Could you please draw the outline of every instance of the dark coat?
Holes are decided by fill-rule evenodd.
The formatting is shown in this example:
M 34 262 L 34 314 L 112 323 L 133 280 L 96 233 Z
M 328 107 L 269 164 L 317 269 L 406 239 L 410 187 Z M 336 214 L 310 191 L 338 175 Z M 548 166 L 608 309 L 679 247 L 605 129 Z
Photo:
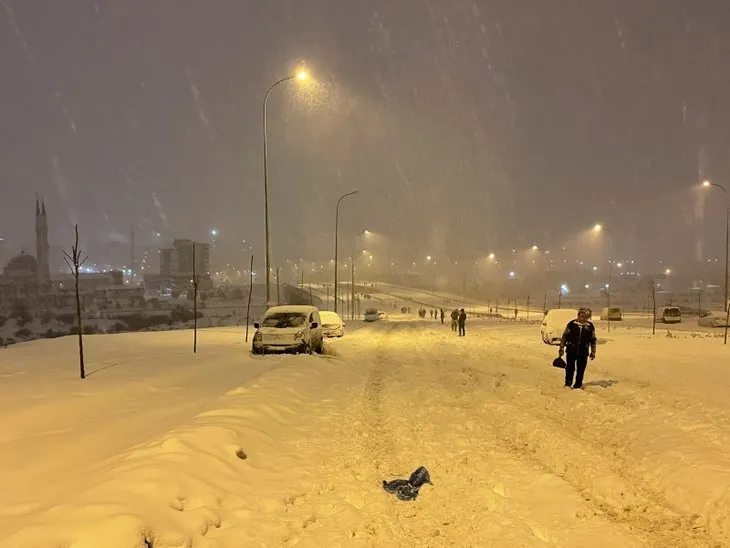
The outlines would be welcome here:
M 583 355 L 590 353 L 595 354 L 597 341 L 595 328 L 592 322 L 588 322 L 582 326 L 576 320 L 572 320 L 567 325 L 562 337 L 561 343 L 561 347 L 567 347 L 567 352 Z

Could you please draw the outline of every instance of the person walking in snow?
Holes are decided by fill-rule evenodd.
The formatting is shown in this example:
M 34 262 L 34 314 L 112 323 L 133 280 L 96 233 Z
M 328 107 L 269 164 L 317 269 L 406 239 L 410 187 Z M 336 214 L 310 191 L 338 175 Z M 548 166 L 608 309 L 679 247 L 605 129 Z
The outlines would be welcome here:
M 451 314 L 451 318 L 452 322 L 451 323 L 452 331 L 456 333 L 458 326 L 458 321 L 459 313 L 458 309 L 454 309 Z
M 467 317 L 467 315 L 464 309 L 465 308 L 461 308 L 459 312 L 458 320 L 459 336 L 465 336 L 465 325 Z
M 445 314 L 445 312 L 443 308 L 441 308 L 440 311 L 440 315 L 441 323 L 444 324 Z
M 429 312 L 430 318 L 433 319 L 433 309 L 430 309 Z
M 590 320 L 592 315 L 591 309 L 581 308 L 578 312 L 577 319 L 572 320 L 568 323 L 562 336 L 559 351 L 560 358 L 567 352 L 567 366 L 565 372 L 565 388 L 581 389 L 588 359 L 594 360 L 596 356 L 596 346 L 597 340 L 594 326 Z M 572 383 L 575 372 L 575 384 Z

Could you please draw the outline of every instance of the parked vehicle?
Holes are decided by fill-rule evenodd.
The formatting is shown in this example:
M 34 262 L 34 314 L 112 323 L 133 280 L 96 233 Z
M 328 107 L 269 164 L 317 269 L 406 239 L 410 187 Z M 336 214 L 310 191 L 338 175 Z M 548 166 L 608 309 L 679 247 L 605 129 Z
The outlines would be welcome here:
M 379 313 L 377 309 L 367 309 L 365 312 L 364 317 L 364 321 L 367 322 L 373 322 L 378 320 L 379 318 Z
M 699 326 L 716 328 L 721 327 L 725 327 L 727 322 L 727 317 L 725 312 L 709 312 L 703 316 L 698 319 L 698 324 Z
M 324 337 L 340 337 L 344 336 L 345 324 L 341 317 L 337 313 L 329 311 L 320 311 L 320 319 L 322 323 L 322 332 Z
M 675 306 L 666 306 L 659 309 L 657 315 L 657 319 L 663 323 L 668 324 L 681 323 L 682 319 L 682 316 L 680 308 Z
M 578 309 L 551 309 L 546 314 L 543 320 L 541 328 L 541 333 L 542 339 L 545 344 L 555 345 L 559 345 L 566 327 L 569 322 L 577 318 Z
M 378 320 L 388 320 L 389 318 L 388 314 L 386 312 L 382 311 L 378 311 L 377 316 L 378 314 Z
M 613 307 L 609 308 L 605 306 L 602 310 L 600 318 L 602 320 L 618 321 L 622 321 L 623 317 L 622 310 L 617 307 Z
M 283 352 L 302 353 L 323 352 L 323 335 L 320 318 L 320 313 L 316 307 L 304 305 L 289 305 L 287 306 L 276 306 L 268 309 L 260 322 L 253 323 L 256 330 L 253 338 L 252 353 L 257 354 L 263 354 L 271 352 Z

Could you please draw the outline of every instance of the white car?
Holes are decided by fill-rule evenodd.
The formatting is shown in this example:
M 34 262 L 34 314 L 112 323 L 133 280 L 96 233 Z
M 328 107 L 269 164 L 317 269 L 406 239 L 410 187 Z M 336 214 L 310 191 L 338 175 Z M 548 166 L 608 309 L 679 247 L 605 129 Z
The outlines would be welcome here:
M 721 327 L 725 327 L 727 322 L 727 317 L 725 312 L 720 312 L 716 313 L 710 312 L 708 314 L 698 319 L 698 326 L 717 328 Z
M 344 336 L 345 326 L 344 322 L 341 317 L 337 313 L 329 311 L 320 311 L 320 317 L 322 324 L 323 337 L 340 337 Z
M 614 322 L 623 320 L 623 314 L 621 308 L 613 307 L 609 308 L 605 306 L 602 310 L 600 317 L 601 320 L 609 320 Z
M 552 309 L 548 311 L 543 320 L 541 328 L 541 336 L 544 343 L 552 345 L 559 345 L 566 327 L 569 322 L 577 318 L 578 311 L 575 309 Z
M 257 354 L 264 354 L 269 352 L 318 353 L 323 353 L 323 337 L 319 311 L 316 307 L 303 305 L 273 306 L 266 311 L 261 322 L 253 323 L 256 330 L 253 338 L 252 353 Z

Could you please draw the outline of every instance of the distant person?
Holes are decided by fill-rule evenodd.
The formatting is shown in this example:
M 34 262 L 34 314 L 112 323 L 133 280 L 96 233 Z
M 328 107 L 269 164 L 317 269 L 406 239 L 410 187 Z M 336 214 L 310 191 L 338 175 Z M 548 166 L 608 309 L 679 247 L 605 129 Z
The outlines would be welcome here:
M 452 322 L 451 323 L 452 331 L 455 332 L 457 331 L 458 325 L 459 312 L 458 309 L 454 309 L 451 313 L 451 318 Z
M 581 308 L 578 312 L 577 319 L 572 320 L 568 323 L 562 336 L 559 351 L 560 358 L 567 352 L 567 366 L 565 372 L 565 388 L 581 389 L 588 359 L 594 360 L 596 356 L 596 346 L 597 340 L 594 326 L 590 320 L 592 313 L 589 308 Z M 575 384 L 572 383 L 575 372 Z
M 433 310 L 431 309 L 429 310 L 429 314 L 431 318 L 432 320 L 433 318 Z
M 441 308 L 440 311 L 440 315 L 441 323 L 444 324 L 445 314 L 445 312 L 443 308 Z
M 459 312 L 458 320 L 459 336 L 465 336 L 465 325 L 467 317 L 467 315 L 464 309 L 465 308 L 461 308 Z

